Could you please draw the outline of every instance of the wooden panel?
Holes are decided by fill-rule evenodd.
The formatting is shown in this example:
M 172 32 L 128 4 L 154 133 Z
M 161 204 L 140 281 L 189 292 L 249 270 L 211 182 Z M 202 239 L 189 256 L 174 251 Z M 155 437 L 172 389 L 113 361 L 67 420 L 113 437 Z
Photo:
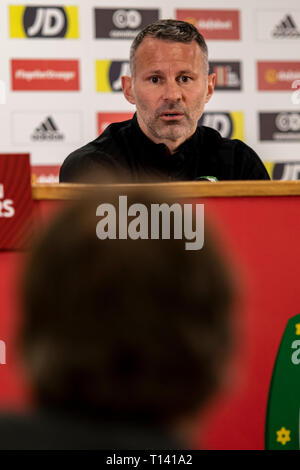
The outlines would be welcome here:
M 33 199 L 39 200 L 43 199 L 64 200 L 70 200 L 80 198 L 85 194 L 98 189 L 110 191 L 116 189 L 127 194 L 134 190 L 141 188 L 148 188 L 152 190 L 156 188 L 170 197 L 186 197 L 190 198 L 201 197 L 242 197 L 271 196 L 296 196 L 300 195 L 300 181 L 237 181 L 210 183 L 208 182 L 192 182 L 179 182 L 152 184 L 89 185 L 83 184 L 72 184 L 68 183 L 58 184 L 33 184 L 32 189 Z

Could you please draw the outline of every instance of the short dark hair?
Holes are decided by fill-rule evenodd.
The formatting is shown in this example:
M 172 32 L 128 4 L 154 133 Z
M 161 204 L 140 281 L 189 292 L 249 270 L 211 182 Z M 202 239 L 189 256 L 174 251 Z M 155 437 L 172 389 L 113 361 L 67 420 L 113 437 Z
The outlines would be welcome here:
M 22 351 L 37 401 L 42 407 L 59 409 L 108 419 L 163 422 L 181 417 L 198 409 L 217 388 L 231 343 L 229 311 L 233 293 L 232 281 L 210 235 L 206 231 L 204 248 L 198 251 L 184 251 L 184 241 L 175 239 L 165 240 L 99 240 L 96 236 L 96 209 L 100 202 L 111 202 L 116 200 L 103 192 L 95 197 L 75 203 L 55 219 L 34 247 L 25 271 L 23 285 L 24 321 L 21 336 Z M 167 202 L 165 197 L 135 191 L 128 198 L 128 205 L 135 202 L 144 203 L 148 208 L 152 202 Z
M 135 72 L 135 54 L 137 49 L 144 39 L 147 37 L 155 38 L 168 41 L 187 43 L 191 43 L 192 41 L 196 41 L 203 52 L 205 70 L 208 74 L 208 49 L 204 38 L 194 25 L 188 22 L 171 19 L 166 19 L 162 20 L 159 20 L 147 26 L 141 31 L 138 33 L 133 42 L 130 49 L 130 65 L 132 76 Z

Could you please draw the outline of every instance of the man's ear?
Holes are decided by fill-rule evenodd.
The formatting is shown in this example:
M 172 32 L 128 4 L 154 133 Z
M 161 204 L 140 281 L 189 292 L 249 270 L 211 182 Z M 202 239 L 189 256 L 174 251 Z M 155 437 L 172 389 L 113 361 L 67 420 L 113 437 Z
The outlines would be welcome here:
M 132 78 L 129 76 L 122 76 L 121 79 L 122 83 L 122 87 L 123 93 L 128 102 L 132 104 L 135 104 L 135 100 L 132 91 Z
M 216 74 L 214 73 L 208 75 L 207 93 L 205 101 L 206 104 L 210 99 L 214 91 L 215 84 L 216 78 Z

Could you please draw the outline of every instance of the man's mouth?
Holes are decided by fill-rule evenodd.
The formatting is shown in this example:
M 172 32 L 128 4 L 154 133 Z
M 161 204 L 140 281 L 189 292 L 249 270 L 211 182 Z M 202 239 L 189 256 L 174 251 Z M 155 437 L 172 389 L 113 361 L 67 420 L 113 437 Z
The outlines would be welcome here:
M 164 120 L 176 120 L 182 118 L 184 115 L 185 114 L 181 112 L 171 111 L 169 112 L 164 112 L 160 114 L 160 118 L 162 118 Z

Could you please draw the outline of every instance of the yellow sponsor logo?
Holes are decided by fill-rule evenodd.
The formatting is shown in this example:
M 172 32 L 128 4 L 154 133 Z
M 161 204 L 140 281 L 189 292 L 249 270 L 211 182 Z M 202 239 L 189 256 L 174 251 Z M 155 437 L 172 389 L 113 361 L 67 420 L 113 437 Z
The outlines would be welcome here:
M 109 71 L 111 63 L 111 60 L 96 60 L 95 66 L 96 78 L 96 91 L 99 92 L 111 92 L 112 90 L 109 79 Z
M 23 18 L 25 10 L 25 7 L 20 5 L 16 5 L 12 6 L 10 4 L 9 8 L 9 12 L 10 32 L 10 37 L 13 38 L 25 38 L 26 36 L 23 25 Z
M 238 139 L 243 141 L 245 137 L 244 132 L 244 117 L 243 112 L 239 111 L 234 111 L 236 112 L 231 112 L 230 114 L 232 121 L 233 130 L 232 134 L 230 138 L 233 139 Z
M 66 15 L 68 19 L 68 26 L 67 31 L 65 37 L 68 39 L 75 39 L 79 38 L 79 22 L 78 7 L 76 6 L 64 6 L 64 8 Z
M 244 116 L 242 111 L 235 111 L 231 112 L 209 112 L 205 113 L 201 119 L 200 123 L 205 126 L 210 127 L 218 131 L 224 138 L 244 140 Z
M 270 177 L 271 179 L 273 175 L 273 173 L 275 163 L 273 162 L 267 161 L 269 162 L 263 162 L 266 169 L 267 170 Z
M 36 37 L 45 38 L 58 38 L 75 39 L 79 38 L 79 27 L 78 6 L 49 7 L 39 6 L 9 5 L 9 16 L 10 38 L 32 38 Z M 32 9 L 34 16 L 33 24 L 27 26 L 24 17 L 28 8 Z

